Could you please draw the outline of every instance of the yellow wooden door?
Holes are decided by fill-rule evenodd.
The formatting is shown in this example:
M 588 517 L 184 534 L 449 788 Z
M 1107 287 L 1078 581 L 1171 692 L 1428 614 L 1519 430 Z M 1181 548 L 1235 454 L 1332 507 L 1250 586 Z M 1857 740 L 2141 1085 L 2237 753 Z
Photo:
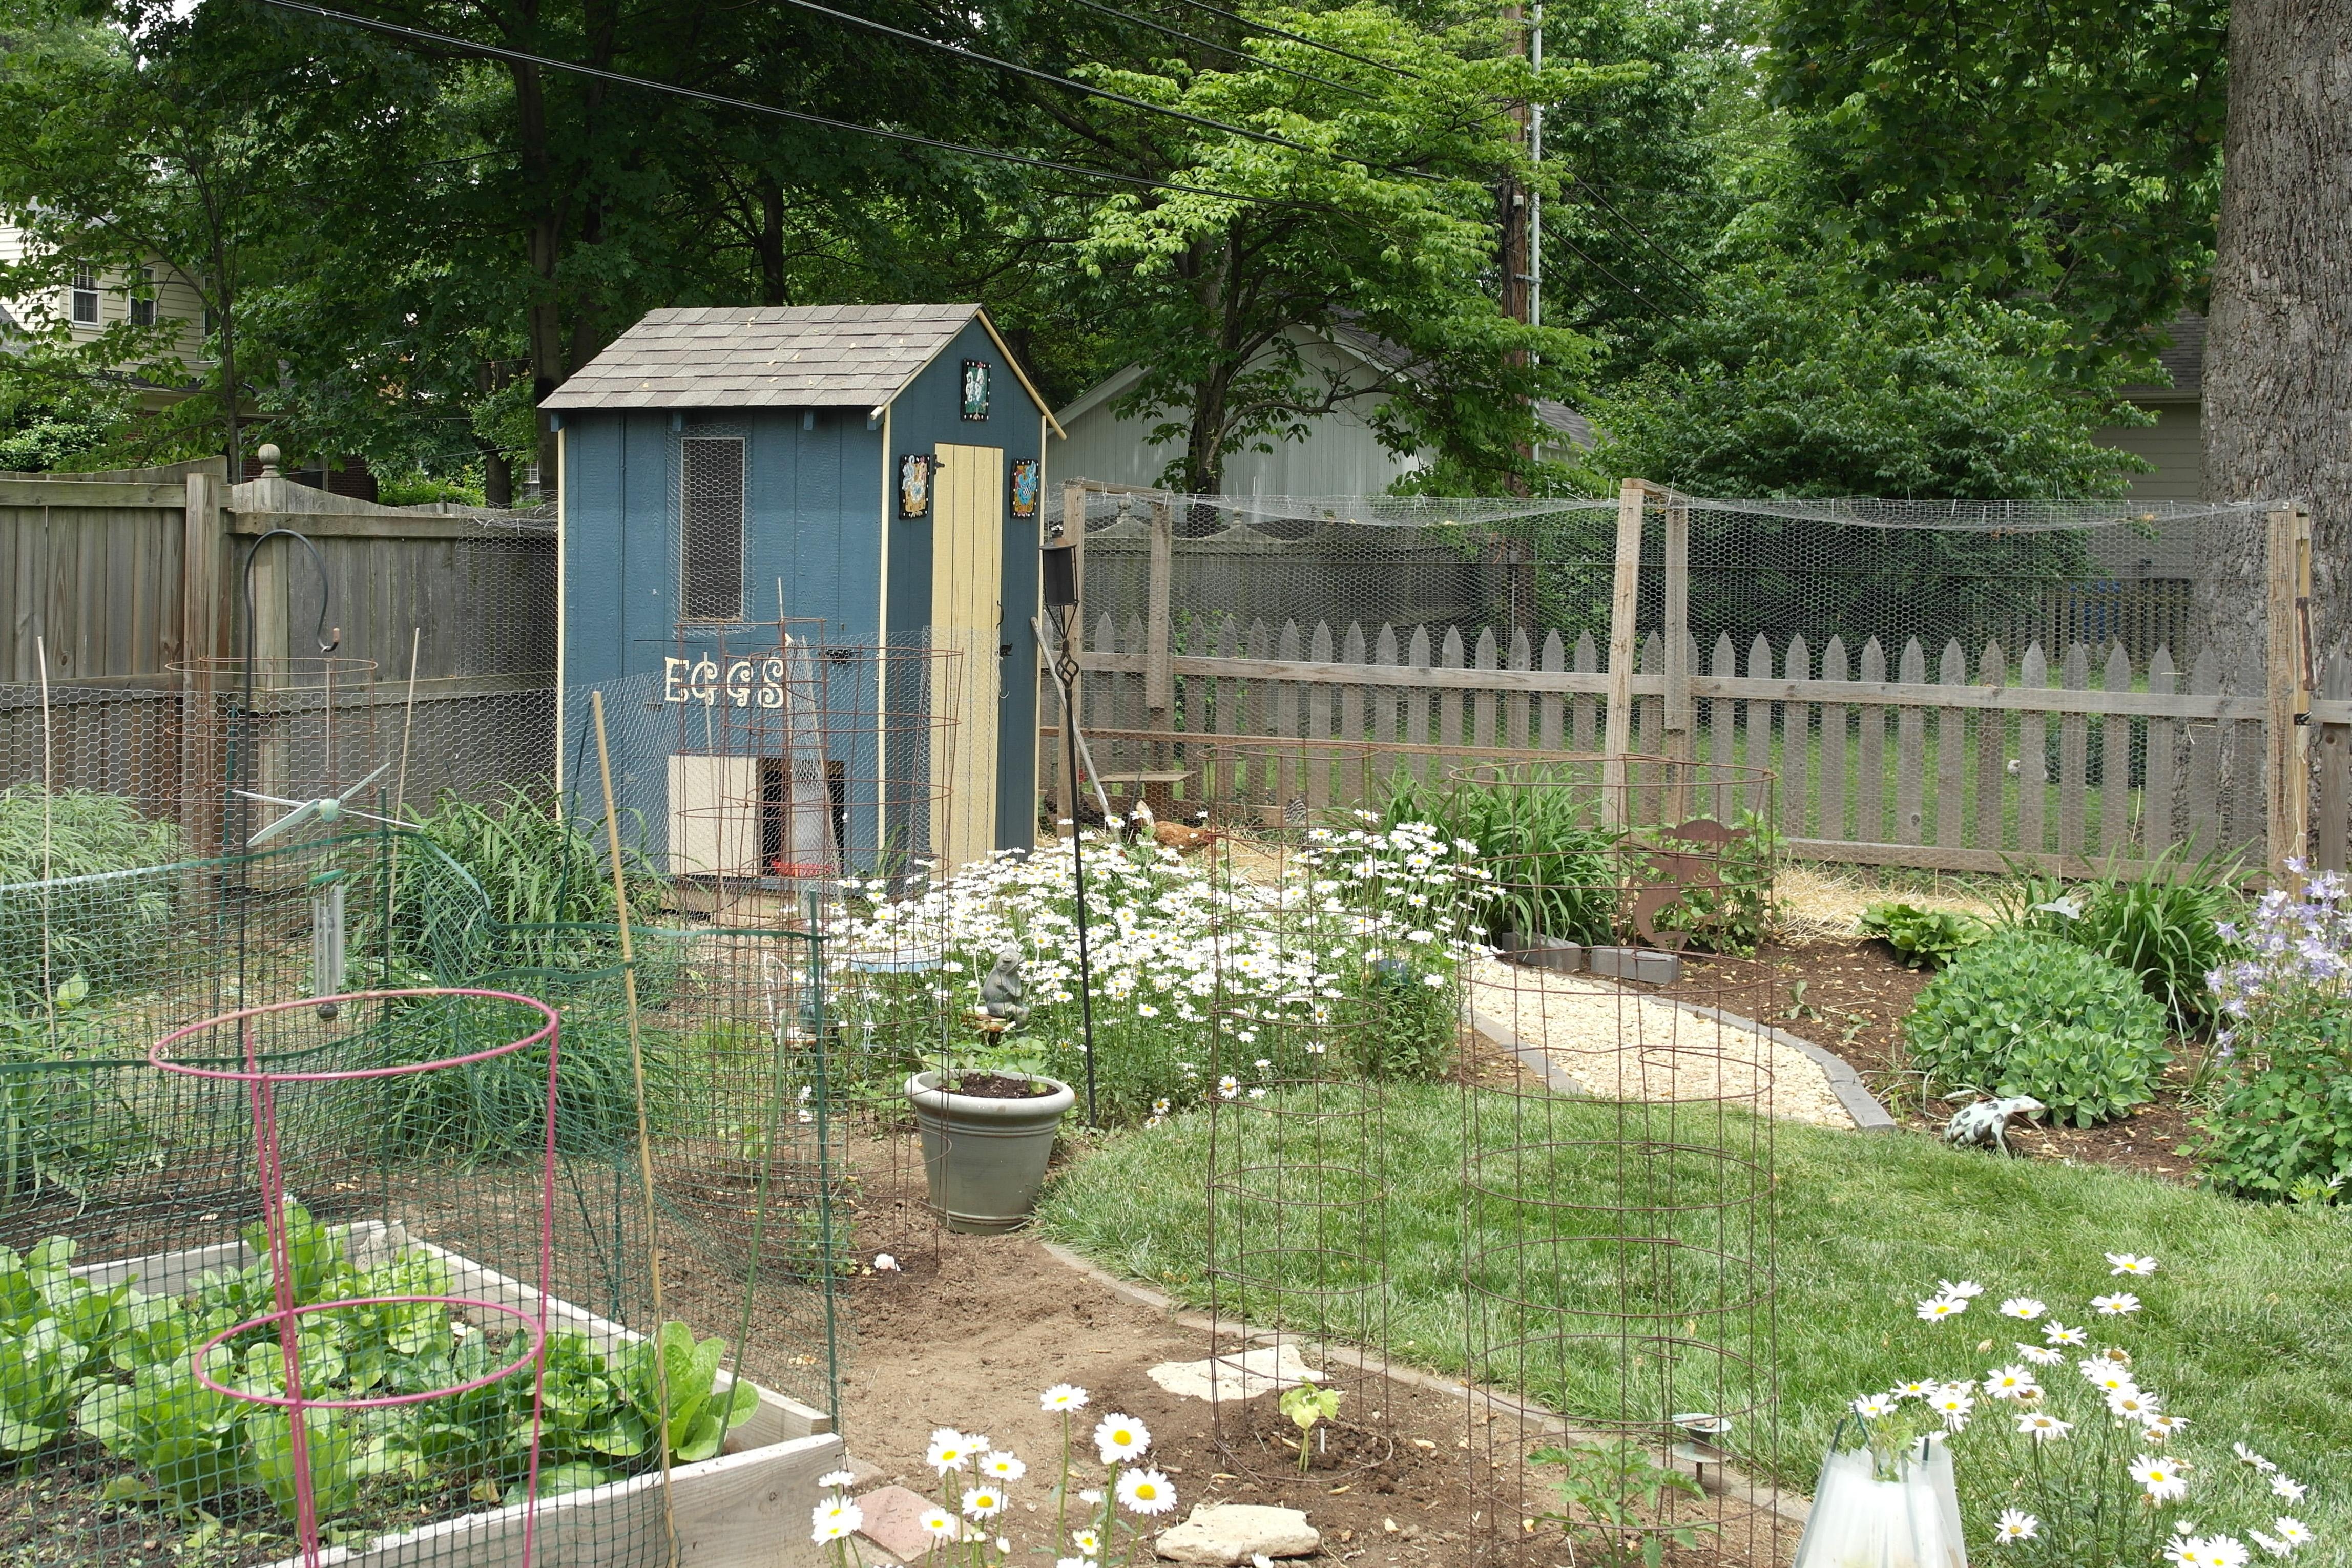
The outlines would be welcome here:
M 934 803 L 932 839 L 948 872 L 984 857 L 993 846 L 996 795 L 1002 601 L 1003 454 L 1001 448 L 942 444 L 936 448 L 931 621 L 934 639 L 958 653 L 949 711 L 954 721 L 943 794 Z

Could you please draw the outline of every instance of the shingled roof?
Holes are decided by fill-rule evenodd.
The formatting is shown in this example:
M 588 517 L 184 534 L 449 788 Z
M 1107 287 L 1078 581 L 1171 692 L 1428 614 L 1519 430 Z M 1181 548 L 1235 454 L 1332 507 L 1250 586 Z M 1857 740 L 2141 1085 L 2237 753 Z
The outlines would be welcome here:
M 968 304 L 665 308 L 651 311 L 542 402 L 551 410 L 783 407 L 877 407 L 890 401 L 978 316 L 1025 391 L 1045 408 L 980 306 Z

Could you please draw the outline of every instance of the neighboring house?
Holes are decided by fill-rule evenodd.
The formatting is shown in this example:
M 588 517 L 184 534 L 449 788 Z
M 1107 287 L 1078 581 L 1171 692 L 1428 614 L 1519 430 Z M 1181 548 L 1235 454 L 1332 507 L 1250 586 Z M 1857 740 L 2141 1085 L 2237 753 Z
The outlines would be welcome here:
M 200 294 L 184 274 L 158 260 L 131 276 L 118 269 L 79 269 L 58 287 L 25 296 L 0 298 L 0 351 L 8 351 L 11 340 L 62 323 L 75 343 L 86 343 L 116 323 L 151 324 L 163 319 L 181 322 L 173 347 L 193 382 L 210 362 L 205 358 L 205 312 Z M 0 263 L 13 264 L 25 257 L 29 235 L 16 225 L 0 223 Z M 187 394 L 183 388 L 142 380 L 138 382 L 142 406 L 160 408 Z
M 2171 323 L 2172 346 L 2161 351 L 2158 357 L 2171 385 L 2137 384 L 2122 389 L 2127 401 L 2155 414 L 2158 422 L 2148 426 L 2104 428 L 2097 435 L 2100 443 L 2136 454 L 2154 465 L 2156 471 L 2133 476 L 2128 493 L 2142 499 L 2202 499 L 2201 409 L 2201 371 L 2207 324 L 2202 316 L 2186 315 Z
M 1233 450 L 1225 457 L 1223 488 L 1227 495 L 1371 496 L 1387 492 L 1393 481 L 1423 466 L 1418 455 L 1398 455 L 1381 444 L 1368 418 L 1384 395 L 1372 390 L 1394 351 L 1371 338 L 1314 336 L 1301 331 L 1296 340 L 1308 373 L 1339 385 L 1367 388 L 1309 423 L 1307 436 L 1298 441 L 1268 439 L 1273 451 Z M 1068 434 L 1067 445 L 1055 452 L 1055 468 L 1064 476 L 1139 486 L 1156 486 L 1166 464 L 1181 454 L 1181 443 L 1151 444 L 1151 431 L 1175 415 L 1149 418 L 1118 417 L 1109 406 L 1143 379 L 1143 367 L 1130 364 L 1060 410 L 1058 420 Z M 1538 415 L 1559 437 L 1538 449 L 1538 456 L 1557 462 L 1592 441 L 1590 424 L 1565 404 L 1548 401 L 1538 403 Z

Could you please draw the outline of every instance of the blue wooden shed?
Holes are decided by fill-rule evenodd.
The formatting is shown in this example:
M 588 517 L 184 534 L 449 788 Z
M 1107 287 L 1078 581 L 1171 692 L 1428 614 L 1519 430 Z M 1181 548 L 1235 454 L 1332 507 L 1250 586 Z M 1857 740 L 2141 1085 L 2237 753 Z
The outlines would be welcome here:
M 763 698 L 730 689 L 738 653 L 774 645 L 779 622 L 822 630 L 817 641 L 839 651 L 929 644 L 960 652 L 960 676 L 938 698 L 954 722 L 950 756 L 826 758 L 834 777 L 932 768 L 952 800 L 919 849 L 957 864 L 1033 841 L 1035 824 L 1036 614 L 1046 439 L 1061 429 L 981 307 L 972 304 L 661 309 L 648 314 L 545 400 L 558 437 L 561 557 L 559 731 L 574 765 L 589 686 L 605 688 L 617 783 L 649 842 L 676 875 L 741 876 L 765 870 L 757 834 L 723 827 L 776 797 L 775 724 L 752 725 Z M 889 837 L 886 823 L 861 820 L 856 786 L 836 805 L 851 865 L 870 865 Z M 908 700 L 891 695 L 881 659 L 867 714 Z M 742 675 L 754 687 L 782 665 L 759 662 Z

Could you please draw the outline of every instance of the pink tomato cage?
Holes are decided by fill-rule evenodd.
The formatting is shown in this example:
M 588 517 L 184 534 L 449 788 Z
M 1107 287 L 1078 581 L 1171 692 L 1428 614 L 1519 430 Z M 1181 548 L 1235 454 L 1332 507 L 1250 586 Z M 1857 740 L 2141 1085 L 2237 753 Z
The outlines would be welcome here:
M 553 1285 L 553 1219 L 560 1014 L 542 1001 L 511 993 L 467 988 L 420 988 L 371 991 L 270 1004 L 218 1015 L 163 1036 L 149 1051 L 150 1064 L 173 1074 L 245 1085 L 250 1113 L 275 1309 L 209 1337 L 193 1354 L 193 1375 L 201 1385 L 229 1398 L 283 1409 L 288 1420 L 298 1539 L 306 1568 L 320 1565 L 320 1529 L 306 1422 L 308 1411 L 382 1408 L 455 1396 L 532 1368 L 532 1410 L 520 1568 L 530 1568 L 536 1520 L 550 1295 Z M 541 1044 L 548 1048 L 541 1152 L 538 1277 L 531 1308 L 468 1296 L 384 1295 L 297 1304 L 289 1233 L 285 1172 L 278 1144 L 280 1085 L 352 1082 L 468 1068 Z M 483 1375 L 435 1390 L 352 1398 L 321 1398 L 306 1396 L 299 1347 L 299 1320 L 310 1315 L 367 1306 L 433 1303 L 472 1315 L 512 1320 L 528 1340 L 523 1354 Z M 389 1005 L 425 1002 L 506 1004 L 539 1016 L 538 1027 L 504 1043 L 423 1061 L 338 1068 L 310 1065 L 324 1045 L 365 1043 L 367 1025 Z M 241 1333 L 267 1326 L 277 1332 L 285 1392 L 273 1394 L 235 1387 L 215 1380 L 205 1366 L 211 1350 Z M 320 1036 L 298 1052 L 279 1050 L 265 1037 L 304 1018 L 317 1019 Z M 233 1030 L 233 1049 L 221 1038 Z

